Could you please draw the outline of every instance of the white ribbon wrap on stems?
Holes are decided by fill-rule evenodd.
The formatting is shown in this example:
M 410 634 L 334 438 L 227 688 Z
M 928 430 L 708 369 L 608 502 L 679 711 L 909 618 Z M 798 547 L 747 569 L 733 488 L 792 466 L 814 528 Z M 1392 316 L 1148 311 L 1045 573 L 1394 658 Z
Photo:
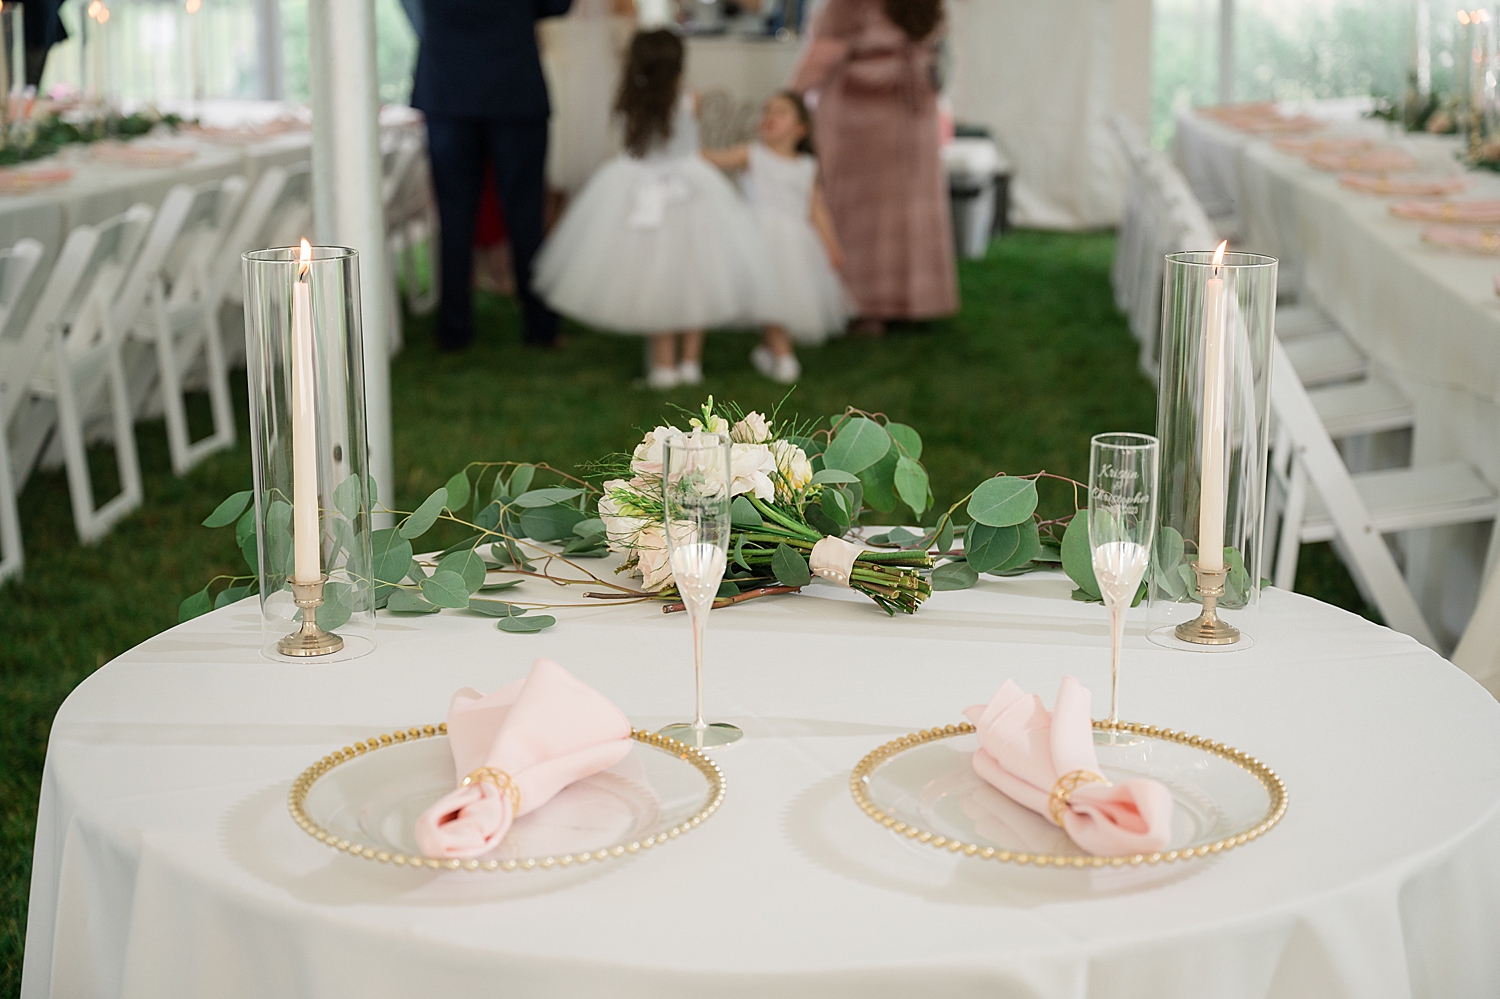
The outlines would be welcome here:
M 814 545 L 809 558 L 810 569 L 813 574 L 842 586 L 849 586 L 854 562 L 864 549 L 860 546 L 836 537 L 826 536 Z

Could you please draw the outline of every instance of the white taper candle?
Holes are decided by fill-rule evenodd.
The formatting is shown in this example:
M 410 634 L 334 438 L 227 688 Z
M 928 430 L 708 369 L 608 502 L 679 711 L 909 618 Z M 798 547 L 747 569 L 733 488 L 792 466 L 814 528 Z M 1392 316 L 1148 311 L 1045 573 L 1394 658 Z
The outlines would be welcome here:
M 292 330 L 292 411 L 294 568 L 293 580 L 300 583 L 311 583 L 321 578 L 318 478 L 317 421 L 315 398 L 316 373 L 310 290 L 311 246 L 304 238 L 300 245 L 299 266 L 293 289 Z
M 1203 332 L 1203 368 L 1200 507 L 1199 515 L 1198 562 L 1202 569 L 1210 571 L 1223 570 L 1225 504 L 1225 386 L 1224 355 L 1226 335 L 1226 318 L 1225 283 L 1220 274 L 1227 241 L 1219 246 L 1214 255 L 1212 275 L 1206 283 Z

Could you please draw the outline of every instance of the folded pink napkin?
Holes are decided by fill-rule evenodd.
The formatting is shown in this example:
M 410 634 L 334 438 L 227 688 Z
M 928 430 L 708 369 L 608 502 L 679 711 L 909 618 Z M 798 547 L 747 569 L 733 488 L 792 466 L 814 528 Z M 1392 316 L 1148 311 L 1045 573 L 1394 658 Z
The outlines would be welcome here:
M 417 819 L 416 840 L 423 855 L 443 859 L 480 857 L 497 848 L 515 819 L 539 808 L 570 784 L 611 767 L 629 754 L 632 730 L 627 719 L 611 702 L 549 660 L 537 659 L 528 676 L 486 696 L 466 687 L 453 696 L 447 720 L 447 732 L 460 786 L 436 802 Z
M 980 747 L 972 757 L 976 774 L 1010 798 L 1058 824 L 1080 848 L 1094 855 L 1128 855 L 1158 852 L 1166 847 L 1171 837 L 1172 800 L 1169 791 L 1157 781 L 1137 778 L 1114 785 L 1104 780 L 1099 767 L 1092 734 L 1089 692 L 1074 677 L 1064 676 L 1053 711 L 1047 712 L 1038 696 L 1025 694 L 1008 680 L 988 705 L 973 705 L 963 713 L 976 727 Z

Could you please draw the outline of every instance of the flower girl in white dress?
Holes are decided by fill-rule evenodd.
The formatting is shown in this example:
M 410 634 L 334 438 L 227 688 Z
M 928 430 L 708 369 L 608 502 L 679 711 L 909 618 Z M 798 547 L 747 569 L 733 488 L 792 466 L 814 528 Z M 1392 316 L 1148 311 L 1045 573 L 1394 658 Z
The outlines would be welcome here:
M 761 344 L 751 353 L 752 362 L 761 373 L 778 382 L 793 383 L 801 376 L 793 343 L 817 344 L 843 331 L 852 310 L 847 294 L 836 272 L 842 267 L 842 254 L 823 195 L 811 142 L 811 118 L 801 98 L 793 92 L 778 92 L 766 102 L 758 128 L 758 142 L 704 154 L 707 159 L 726 170 L 742 170 L 741 185 L 770 252 L 775 281 L 774 296 L 761 305 L 761 318 L 767 323 Z
M 623 119 L 625 152 L 603 165 L 585 185 L 547 240 L 537 259 L 533 287 L 559 313 L 610 332 L 649 336 L 647 385 L 660 390 L 700 382 L 704 329 L 757 322 L 774 280 L 760 231 L 731 182 L 700 156 L 693 96 L 681 90 L 684 49 L 681 39 L 670 30 L 639 32 L 632 40 L 616 107 Z

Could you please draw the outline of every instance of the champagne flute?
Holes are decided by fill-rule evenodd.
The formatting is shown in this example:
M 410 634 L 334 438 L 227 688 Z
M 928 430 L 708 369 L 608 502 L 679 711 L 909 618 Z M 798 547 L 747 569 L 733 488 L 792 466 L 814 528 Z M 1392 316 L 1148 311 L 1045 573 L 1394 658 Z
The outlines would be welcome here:
M 682 598 L 693 630 L 696 698 L 694 721 L 665 726 L 660 733 L 700 748 L 722 746 L 737 742 L 744 735 L 738 727 L 725 723 L 705 723 L 703 707 L 703 666 L 705 633 L 709 614 L 725 572 L 731 531 L 730 508 L 730 442 L 727 435 L 696 431 L 667 439 L 663 446 L 663 495 L 666 544 L 675 584 Z
M 1118 723 L 1119 670 L 1126 617 L 1149 564 L 1155 528 L 1158 484 L 1159 445 L 1156 437 L 1132 433 L 1105 433 L 1091 438 L 1088 530 L 1094 574 L 1111 620 L 1112 683 L 1109 722 Z M 1112 745 L 1123 740 L 1112 730 L 1104 740 Z

